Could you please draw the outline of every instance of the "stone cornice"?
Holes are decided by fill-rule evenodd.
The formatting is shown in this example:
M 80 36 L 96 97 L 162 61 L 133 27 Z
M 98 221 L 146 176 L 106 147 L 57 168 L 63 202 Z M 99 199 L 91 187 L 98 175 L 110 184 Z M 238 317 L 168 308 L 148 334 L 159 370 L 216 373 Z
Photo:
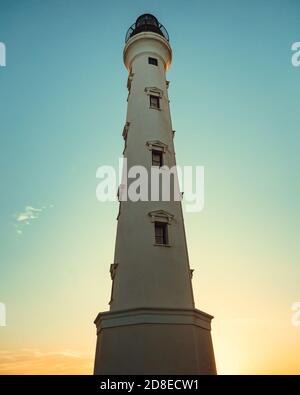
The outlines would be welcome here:
M 213 317 L 206 313 L 196 309 L 155 308 L 144 307 L 146 308 L 135 308 L 119 311 L 114 311 L 99 313 L 95 321 L 98 333 L 103 329 L 107 328 L 132 325 L 155 324 L 164 324 L 191 325 L 198 326 L 209 331 L 211 330 L 211 321 Z

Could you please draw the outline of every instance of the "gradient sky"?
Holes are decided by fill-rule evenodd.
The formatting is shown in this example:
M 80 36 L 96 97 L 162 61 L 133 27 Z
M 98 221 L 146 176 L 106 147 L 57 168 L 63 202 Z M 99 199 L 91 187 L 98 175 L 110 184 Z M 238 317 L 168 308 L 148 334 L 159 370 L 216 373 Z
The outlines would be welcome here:
M 32 1 L 0 0 L 0 40 L 7 46 L 7 68 L 0 68 L 0 172 L 1 176 L 0 235 L 0 301 L 7 307 L 7 327 L 0 327 L 0 373 L 91 373 L 96 339 L 93 321 L 99 311 L 107 310 L 111 285 L 109 267 L 113 260 L 118 203 L 99 203 L 95 196 L 97 167 L 104 164 L 116 165 L 123 149 L 121 134 L 125 122 L 127 90 L 127 73 L 122 61 L 125 32 L 141 13 L 152 12 L 167 27 L 173 50 L 173 63 L 167 77 L 171 82 L 169 91 L 178 165 L 205 165 L 205 208 L 201 213 L 185 213 L 185 219 L 191 268 L 195 269 L 193 283 L 197 307 L 215 316 L 212 332 L 218 373 L 300 373 L 300 328 L 291 325 L 292 304 L 300 300 L 299 231 L 299 163 L 300 68 L 291 65 L 291 44 L 300 40 L 299 18 L 300 6 L 299 0 L 229 1 L 122 0 L 102 1 L 56 0 Z M 27 225 L 21 220 L 33 216 Z

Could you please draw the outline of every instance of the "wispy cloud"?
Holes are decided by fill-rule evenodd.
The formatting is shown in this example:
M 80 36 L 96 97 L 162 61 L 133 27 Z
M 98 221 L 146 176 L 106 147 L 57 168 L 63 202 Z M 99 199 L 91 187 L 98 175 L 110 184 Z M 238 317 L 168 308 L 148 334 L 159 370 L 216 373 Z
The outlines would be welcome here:
M 44 206 L 40 208 L 36 208 L 31 206 L 26 206 L 24 210 L 23 211 L 18 213 L 14 216 L 15 218 L 15 224 L 16 231 L 18 234 L 22 234 L 25 226 L 31 224 L 31 222 L 38 219 L 43 211 L 48 208 L 52 208 L 54 206 L 52 205 L 48 206 Z
M 0 351 L 0 374 L 91 374 L 93 365 L 93 354 L 84 354 L 71 350 L 67 350 L 43 352 L 36 349 L 23 349 L 16 351 L 7 351 L 9 350 Z

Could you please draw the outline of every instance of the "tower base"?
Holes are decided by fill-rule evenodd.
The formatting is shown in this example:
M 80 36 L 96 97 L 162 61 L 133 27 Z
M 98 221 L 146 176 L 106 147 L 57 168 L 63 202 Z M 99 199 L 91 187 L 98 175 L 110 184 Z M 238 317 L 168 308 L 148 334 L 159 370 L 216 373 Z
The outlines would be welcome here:
M 216 369 L 211 334 L 211 321 L 213 317 L 196 309 L 139 308 L 120 311 L 100 312 L 95 321 L 97 328 L 97 341 L 94 374 L 99 375 L 171 375 L 216 374 Z

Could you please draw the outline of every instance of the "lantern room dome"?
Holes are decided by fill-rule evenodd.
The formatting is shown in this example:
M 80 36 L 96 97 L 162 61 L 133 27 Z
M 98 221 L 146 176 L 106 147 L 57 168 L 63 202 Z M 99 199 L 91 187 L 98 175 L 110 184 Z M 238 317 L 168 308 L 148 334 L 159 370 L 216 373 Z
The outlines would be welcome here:
M 125 41 L 126 42 L 133 36 L 142 32 L 153 32 L 158 34 L 165 38 L 168 42 L 169 40 L 169 36 L 167 31 L 164 26 L 160 23 L 154 15 L 150 14 L 144 14 L 140 16 L 139 16 L 136 21 L 133 25 L 131 25 L 126 34 Z

